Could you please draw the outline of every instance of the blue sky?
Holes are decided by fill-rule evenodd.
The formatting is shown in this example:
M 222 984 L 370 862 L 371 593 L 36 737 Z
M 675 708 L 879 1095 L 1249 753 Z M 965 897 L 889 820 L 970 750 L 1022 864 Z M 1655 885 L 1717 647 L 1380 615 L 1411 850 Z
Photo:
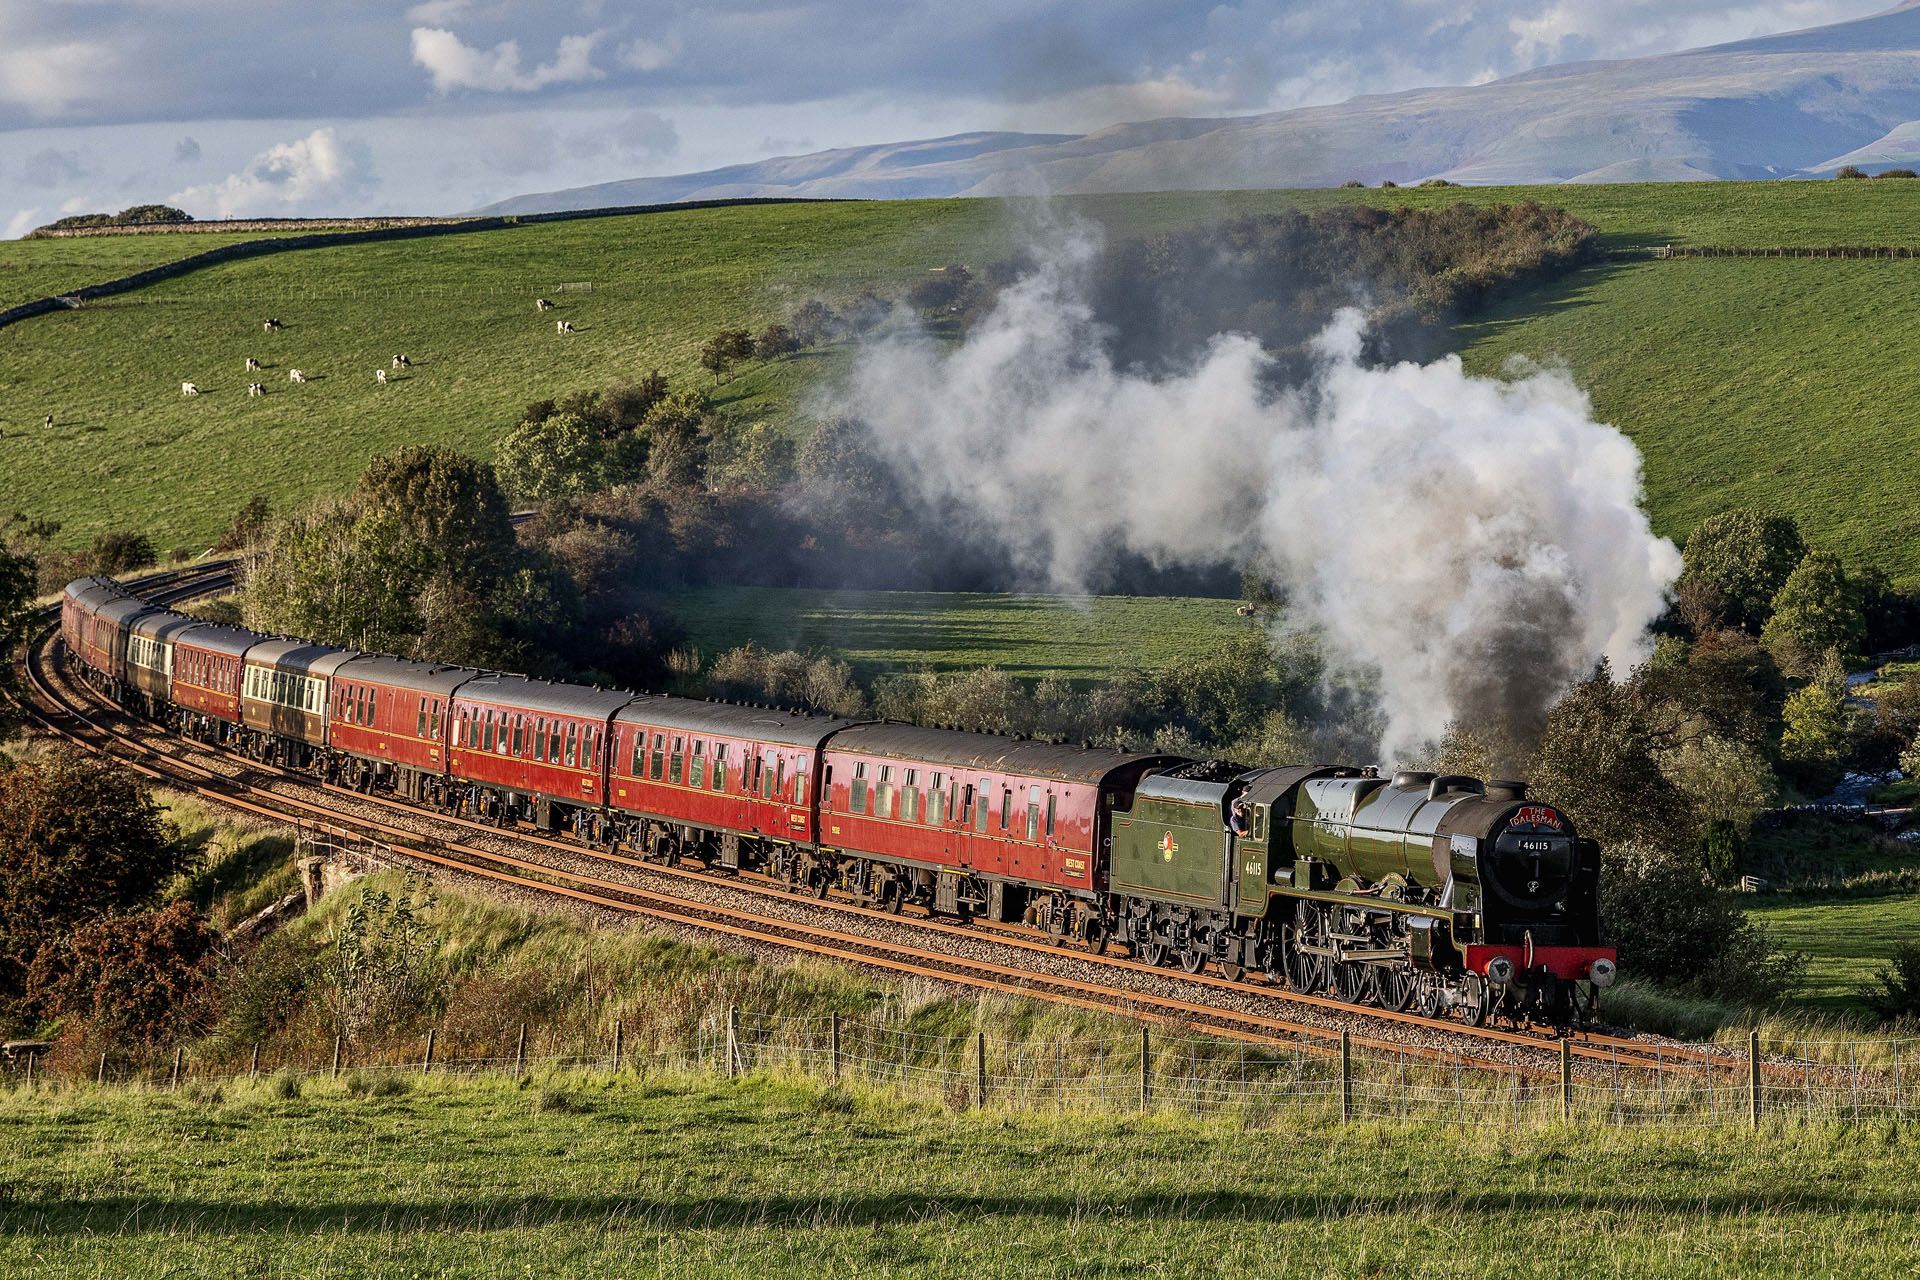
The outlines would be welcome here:
M 0 0 L 0 235 L 13 235 L 65 213 L 168 200 L 201 217 L 459 211 L 519 192 L 710 167 L 831 147 L 994 129 L 1073 133 L 1152 116 L 1245 114 L 1436 84 L 1475 83 L 1545 64 L 1658 53 L 1861 16 L 1887 6 L 1850 0 L 1348 0 L 1344 3 L 1181 3 L 1110 0 L 856 3 L 852 0 L 697 0 L 672 4 L 610 0 L 245 0 Z

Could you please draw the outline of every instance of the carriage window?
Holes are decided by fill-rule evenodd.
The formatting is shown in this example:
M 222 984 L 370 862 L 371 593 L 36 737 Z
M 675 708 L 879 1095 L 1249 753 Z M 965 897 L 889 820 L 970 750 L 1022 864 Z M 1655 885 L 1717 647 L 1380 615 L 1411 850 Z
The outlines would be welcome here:
M 547 762 L 557 764 L 561 762 L 562 742 L 562 724 L 557 720 L 548 723 L 547 728 L 545 757 Z M 638 741 L 644 741 L 643 735 Z M 639 771 L 636 764 L 636 776 Z
M 713 771 L 712 788 L 716 791 L 724 791 L 726 783 L 726 774 L 727 770 L 726 761 L 727 748 L 725 743 L 717 743 L 714 748 L 713 759 Z
M 683 768 L 683 754 L 684 739 L 676 736 L 672 739 L 669 757 L 668 782 L 678 785 L 682 780 Z
M 424 738 L 427 733 L 427 701 L 423 696 L 420 700 L 417 718 L 417 735 Z
M 1040 807 L 1041 788 L 1034 786 L 1029 788 L 1029 799 L 1027 811 L 1026 838 L 1030 841 L 1039 839 Z
M 591 767 L 595 760 L 595 748 L 597 744 L 597 731 L 595 727 L 589 726 L 583 731 L 580 761 L 582 767 Z
M 1009 829 L 1012 797 L 1012 788 L 1003 788 L 1002 800 L 1000 810 L 1000 827 L 1003 832 Z
M 850 811 L 854 813 L 865 813 L 867 809 L 867 791 L 868 783 L 866 778 L 867 766 L 863 761 L 855 764 L 854 777 L 850 784 Z
M 634 732 L 632 737 L 631 760 L 630 773 L 636 778 L 644 776 L 645 732 Z
M 702 788 L 705 784 L 705 773 L 706 763 L 704 755 L 704 743 L 700 740 L 693 740 L 690 747 L 691 753 L 689 783 L 693 788 Z
M 794 804 L 803 805 L 807 803 L 808 783 L 808 776 L 804 773 L 797 773 L 795 780 L 795 789 Z
M 516 714 L 513 724 L 512 743 L 511 753 L 516 756 L 523 755 L 525 744 L 524 724 L 522 718 Z
M 483 734 L 483 750 L 492 751 L 494 746 L 494 720 L 492 710 L 487 710 L 485 716 Z
M 906 773 L 906 781 L 901 793 L 901 816 L 904 821 L 913 822 L 918 821 L 919 813 L 919 796 L 917 787 L 913 785 L 917 777 L 917 771 L 909 769 Z
M 889 819 L 894 813 L 893 799 L 894 791 L 891 766 L 881 766 L 879 770 L 879 780 L 875 815 Z
M 759 789 L 763 799 L 772 799 L 774 795 L 775 771 L 767 767 L 768 759 L 765 755 L 756 759 L 756 770 L 759 781 Z
M 576 757 L 578 738 L 578 729 L 576 725 L 569 724 L 566 728 L 565 749 L 565 764 L 569 767 L 573 767 L 576 763 Z
M 665 739 L 663 734 L 655 733 L 653 739 L 649 776 L 653 780 L 660 780 L 663 774 L 664 760 L 664 747 Z
M 1056 822 L 1056 796 L 1049 792 L 1047 798 L 1045 831 L 1047 836 L 1051 837 L 1055 834 Z
M 436 699 L 432 704 L 432 709 L 430 721 L 431 735 L 437 741 L 441 735 L 444 704 Z
M 776 776 L 774 794 L 783 799 L 787 797 L 786 774 L 786 762 L 784 757 L 776 758 Z
M 975 832 L 984 834 L 988 831 L 991 808 L 991 785 L 989 780 L 981 779 L 975 795 Z
M 965 785 L 960 789 L 958 807 L 958 824 L 963 828 L 971 824 L 972 818 L 974 795 L 974 788 L 970 785 Z

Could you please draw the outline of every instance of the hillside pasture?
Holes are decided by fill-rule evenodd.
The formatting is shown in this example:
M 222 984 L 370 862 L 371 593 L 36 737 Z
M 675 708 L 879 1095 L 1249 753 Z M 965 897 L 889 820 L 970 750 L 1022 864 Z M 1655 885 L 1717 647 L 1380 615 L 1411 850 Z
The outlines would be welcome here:
M 1081 683 L 1095 681 L 1128 664 L 1149 669 L 1203 653 L 1211 644 L 1256 624 L 1237 616 L 1232 599 L 1106 596 L 1087 598 L 1029 595 L 714 587 L 658 594 L 654 602 L 676 616 L 688 630 L 688 643 L 706 659 L 749 642 L 768 650 L 818 651 L 847 661 L 862 679 L 893 670 L 961 671 L 991 665 L 1023 679 L 1057 676 Z
M 722 325 L 764 325 L 815 294 L 841 300 L 869 286 L 895 296 L 943 262 L 987 263 L 1076 219 L 1128 236 L 1248 212 L 1353 201 L 1410 206 L 1539 199 L 1594 221 L 1610 254 L 1663 244 L 1920 244 L 1920 184 L 1891 181 L 1181 193 L 1075 198 L 1051 202 L 941 200 L 703 209 L 521 226 L 412 241 L 309 249 L 217 266 L 90 306 L 0 329 L 0 505 L 62 520 L 70 546 L 108 528 L 140 528 L 162 545 L 204 546 L 255 491 L 283 507 L 346 487 L 371 455 L 408 443 L 446 443 L 484 455 L 526 401 L 659 368 L 678 379 L 707 381 L 695 362 L 700 341 Z M 1703 514 L 1745 501 L 1794 512 L 1815 541 L 1904 575 L 1920 572 L 1916 518 L 1889 460 L 1912 436 L 1899 393 L 1920 358 L 1898 319 L 1920 291 L 1920 262 L 1750 259 L 1651 261 L 1613 256 L 1572 278 L 1508 300 L 1459 335 L 1469 368 L 1497 373 L 1511 355 L 1567 363 L 1602 417 L 1632 434 L 1646 453 L 1649 504 L 1661 532 L 1682 537 Z M 1 248 L 0 290 L 32 297 L 213 246 L 214 234 L 13 242 Z M 783 419 L 847 354 L 841 347 L 750 368 L 715 389 L 719 401 L 749 414 Z M 382 388 L 372 375 L 396 351 L 412 355 L 416 367 Z M 245 356 L 265 360 L 266 397 L 246 397 Z M 289 326 L 269 338 L 257 326 L 270 313 Z M 304 387 L 287 384 L 291 366 L 319 375 Z M 555 296 L 560 311 L 535 313 L 537 294 Z M 207 394 L 183 399 L 180 381 L 194 380 Z M 572 320 L 576 334 L 555 335 L 553 318 Z

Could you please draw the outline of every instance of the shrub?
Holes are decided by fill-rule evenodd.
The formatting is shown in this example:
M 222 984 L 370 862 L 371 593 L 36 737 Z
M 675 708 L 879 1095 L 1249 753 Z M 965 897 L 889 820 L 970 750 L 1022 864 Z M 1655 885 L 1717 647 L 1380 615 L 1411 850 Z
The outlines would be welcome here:
M 1849 164 L 1841 167 L 1835 171 L 1833 176 L 1835 180 L 1853 180 L 1864 179 L 1869 176 L 1857 166 Z
M 1874 175 L 1875 178 L 1905 178 L 1910 179 L 1919 176 L 1914 169 L 1902 167 L 1897 167 L 1884 170 Z
M 371 1035 L 405 1034 L 439 1011 L 447 979 L 440 953 L 440 938 L 425 919 L 434 902 L 429 890 L 410 881 L 397 894 L 378 888 L 364 888 L 348 907 L 334 931 L 329 954 L 320 966 L 328 1009 L 338 1033 L 357 1043 Z
M 1732 896 L 1711 887 L 1705 882 L 1696 862 L 1629 844 L 1605 850 L 1601 912 L 1610 938 L 1619 949 L 1623 969 L 1633 975 L 1670 987 L 1759 1007 L 1776 1003 L 1786 994 L 1804 966 L 1805 956 L 1781 951 L 1764 928 L 1747 916 Z
M 801 345 L 793 331 L 783 324 L 774 323 L 768 325 L 753 339 L 753 357 L 762 361 L 773 360 L 798 350 Z
M 802 346 L 813 347 L 831 339 L 840 325 L 839 316 L 821 299 L 810 299 L 795 310 L 789 320 L 789 328 L 796 341 Z
M 1341 185 L 1343 189 L 1364 189 L 1366 185 L 1363 181 L 1356 179 L 1351 179 L 1344 181 Z
M 1920 943 L 1902 942 L 1896 946 L 1888 965 L 1877 971 L 1874 981 L 1860 992 L 1863 1002 L 1883 1021 L 1920 1018 Z
M 263 539 L 271 523 L 271 507 L 265 495 L 255 494 L 236 513 L 226 532 L 214 544 L 215 551 L 235 551 L 251 546 Z
M 749 330 L 741 328 L 719 330 L 703 344 L 699 354 L 699 363 L 719 381 L 735 364 L 753 355 L 753 337 Z
M 130 1040 L 149 1046 L 167 1043 L 197 1021 L 214 994 L 212 976 L 219 959 L 220 937 L 189 904 L 177 903 L 157 912 L 110 917 L 82 926 L 70 938 L 42 947 L 28 980 L 52 1013 L 85 1021 L 113 1040 Z
M 121 530 L 102 533 L 93 539 L 87 553 L 90 572 L 111 575 L 151 566 L 157 558 L 154 545 L 146 535 L 132 531 Z
M 1422 181 L 1418 185 L 1423 188 L 1449 188 L 1459 185 L 1442 177 L 1433 177 Z

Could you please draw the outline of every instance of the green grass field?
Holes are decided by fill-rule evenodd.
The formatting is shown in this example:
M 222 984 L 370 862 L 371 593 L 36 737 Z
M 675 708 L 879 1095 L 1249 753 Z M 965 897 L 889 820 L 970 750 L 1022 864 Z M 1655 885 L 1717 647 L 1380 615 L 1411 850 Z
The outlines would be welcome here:
M 1836 1012 L 1863 1010 L 1860 994 L 1901 943 L 1920 942 L 1920 895 L 1897 894 L 1880 897 L 1860 897 L 1832 900 L 1761 901 L 1748 911 L 1767 926 L 1782 946 L 1808 954 L 1809 964 L 1794 995 L 1795 1003 L 1817 1010 Z
M 30 239 L 0 242 L 0 309 L 119 277 L 237 242 L 314 232 L 304 229 L 281 232 L 234 232 L 146 233 L 64 238 Z
M 1461 1277 L 1901 1275 L 1920 1259 L 1911 1219 L 1920 1206 L 1912 1133 L 1870 1126 L 1745 1133 L 1360 1125 L 1344 1131 L 1284 1118 L 1256 1130 L 1167 1119 L 959 1115 L 764 1080 L 725 1085 L 631 1081 L 518 1090 L 499 1084 L 436 1084 L 389 1097 L 353 1097 L 324 1082 L 289 1100 L 265 1085 L 233 1087 L 222 1096 L 15 1093 L 0 1102 L 0 1272 L 13 1276 L 808 1276 L 1028 1277 L 1280 1275 Z
M 718 587 L 660 594 L 656 599 L 688 628 L 688 641 L 706 660 L 750 641 L 763 648 L 825 651 L 850 663 L 863 679 L 888 670 L 957 671 L 992 665 L 1024 679 L 1056 675 L 1078 681 L 1094 680 L 1130 663 L 1146 669 L 1192 655 L 1215 640 L 1255 625 L 1235 614 L 1236 601 L 1210 598 L 1108 596 L 1080 599 L 1053 596 Z
M 444 442 L 484 453 L 524 401 L 657 368 L 691 379 L 698 342 L 723 323 L 763 324 L 812 295 L 845 296 L 870 285 L 894 293 L 940 262 L 989 262 L 1028 238 L 1040 208 L 996 201 L 947 200 L 699 210 L 526 226 L 418 241 L 312 249 L 212 268 L 90 307 L 0 329 L 0 505 L 62 519 L 69 544 L 109 527 L 140 527 L 164 545 L 204 544 L 256 490 L 284 505 L 346 486 L 372 454 L 410 442 Z M 1920 355 L 1900 319 L 1920 297 L 1920 261 L 1616 259 L 1504 304 L 1460 335 L 1470 368 L 1494 373 L 1515 353 L 1568 364 L 1600 412 L 1642 443 L 1656 527 L 1681 536 L 1704 514 L 1743 501 L 1796 513 L 1814 540 L 1901 574 L 1920 573 L 1920 525 L 1896 460 L 1914 437 L 1903 407 Z M 1610 250 L 1662 244 L 1920 243 L 1920 185 L 1898 181 L 1164 194 L 1064 199 L 1054 207 L 1128 235 L 1241 212 L 1356 200 L 1411 205 L 1532 198 L 1564 206 L 1598 224 Z M 11 243 L 0 249 L 0 297 L 26 297 L 211 247 L 212 235 L 154 235 Z M 841 355 L 815 353 L 750 370 L 718 390 L 722 402 L 778 416 Z M 530 300 L 570 282 L 591 282 L 591 292 L 554 293 L 580 332 L 563 340 Z M 377 388 L 371 373 L 396 351 L 415 357 L 412 375 Z M 245 356 L 266 360 L 267 398 L 246 398 Z M 268 341 L 257 326 L 270 313 L 289 327 Z M 287 384 L 290 366 L 319 375 L 303 388 Z M 208 394 L 183 399 L 179 381 L 195 380 Z

